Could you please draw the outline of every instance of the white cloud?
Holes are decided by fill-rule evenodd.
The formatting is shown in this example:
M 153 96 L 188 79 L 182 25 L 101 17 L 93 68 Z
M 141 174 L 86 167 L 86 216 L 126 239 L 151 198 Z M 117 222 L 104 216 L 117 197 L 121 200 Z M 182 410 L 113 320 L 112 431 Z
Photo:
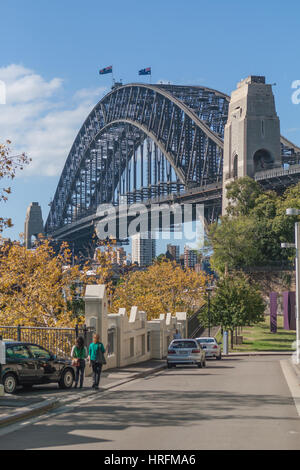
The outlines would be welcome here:
M 6 85 L 7 105 L 0 105 L 0 142 L 8 139 L 12 141 L 14 152 L 26 152 L 32 159 L 31 163 L 21 174 L 25 175 L 34 174 L 52 176 L 60 174 L 73 141 L 85 119 L 93 107 L 106 90 L 105 88 L 83 89 L 77 91 L 69 102 L 64 101 L 63 79 L 57 77 L 47 80 L 35 72 L 20 65 L 13 64 L 6 67 L 0 68 L 0 80 L 4 81 Z

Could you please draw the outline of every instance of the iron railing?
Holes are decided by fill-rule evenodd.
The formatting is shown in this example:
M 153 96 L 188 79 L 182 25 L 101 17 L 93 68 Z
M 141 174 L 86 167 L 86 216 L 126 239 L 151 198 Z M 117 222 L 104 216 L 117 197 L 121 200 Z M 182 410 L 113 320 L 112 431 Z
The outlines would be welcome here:
M 61 328 L 39 327 L 32 327 L 17 325 L 19 326 L 0 326 L 0 336 L 4 340 L 18 341 L 38 344 L 50 351 L 58 357 L 70 357 L 72 348 L 78 336 L 82 336 L 86 345 L 90 344 L 94 328 L 83 326 L 77 326 L 74 328 Z
M 199 316 L 199 315 L 201 311 L 204 306 L 201 307 L 201 308 L 194 313 L 189 317 L 188 318 L 187 326 L 188 334 L 188 338 L 194 338 L 200 336 L 201 334 L 204 330 L 204 326 L 200 323 Z

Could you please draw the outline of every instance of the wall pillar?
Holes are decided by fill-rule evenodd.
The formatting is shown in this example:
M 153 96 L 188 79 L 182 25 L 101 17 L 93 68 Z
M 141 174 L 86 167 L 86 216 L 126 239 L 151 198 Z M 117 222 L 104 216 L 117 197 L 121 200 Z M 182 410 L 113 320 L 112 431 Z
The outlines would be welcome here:
M 106 285 L 87 285 L 84 298 L 85 304 L 85 323 L 87 327 L 93 327 L 96 333 L 100 334 L 100 340 L 106 348 L 107 344 L 107 300 Z

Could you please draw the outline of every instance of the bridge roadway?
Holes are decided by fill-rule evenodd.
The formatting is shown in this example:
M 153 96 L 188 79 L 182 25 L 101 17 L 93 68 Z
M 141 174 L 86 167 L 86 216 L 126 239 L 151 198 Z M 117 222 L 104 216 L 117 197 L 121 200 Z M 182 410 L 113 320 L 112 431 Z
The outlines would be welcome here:
M 206 209 L 216 209 L 220 215 L 221 210 L 222 188 L 222 183 L 216 183 L 203 187 L 191 188 L 181 193 L 164 196 L 146 201 L 138 201 L 133 204 L 142 204 L 150 218 L 150 209 L 159 206 L 177 204 L 181 205 L 188 204 L 194 205 L 193 215 L 195 215 L 195 204 L 205 204 Z M 105 217 L 107 223 L 112 222 L 112 218 L 109 218 L 98 210 L 98 213 L 93 213 L 71 224 L 65 226 L 51 234 L 52 238 L 59 240 L 70 240 L 74 241 L 85 240 L 87 236 L 91 236 L 94 231 L 97 224 Z M 132 215 L 128 215 L 128 209 L 134 206 L 126 205 L 114 206 L 115 213 L 115 217 L 117 221 L 117 235 L 119 231 L 119 226 L 123 223 L 122 220 L 126 218 L 126 223 L 129 224 L 136 217 Z M 125 237 L 120 237 L 124 239 Z
M 200 187 L 190 188 L 181 193 L 165 195 L 158 198 L 145 201 L 136 201 L 136 204 L 143 204 L 147 211 L 152 207 L 165 205 L 180 204 L 178 205 L 191 204 L 195 205 L 204 204 L 205 208 L 205 216 L 207 221 L 215 220 L 221 213 L 222 197 L 222 182 L 220 182 Z M 51 237 L 58 240 L 68 240 L 74 242 L 82 240 L 90 239 L 98 223 L 106 216 L 106 222 L 111 222 L 112 219 L 103 214 L 98 212 L 94 212 L 79 220 L 70 224 L 66 225 L 50 234 Z M 292 165 L 288 168 L 275 168 L 270 170 L 258 172 L 254 178 L 265 190 L 275 190 L 281 193 L 288 185 L 295 184 L 300 181 L 300 165 Z M 115 206 L 115 213 L 117 232 L 117 236 L 119 232 L 119 225 L 123 224 L 122 219 L 126 218 L 127 224 L 130 224 L 135 217 L 127 214 L 127 209 L 130 205 Z M 197 214 L 194 209 L 193 214 Z

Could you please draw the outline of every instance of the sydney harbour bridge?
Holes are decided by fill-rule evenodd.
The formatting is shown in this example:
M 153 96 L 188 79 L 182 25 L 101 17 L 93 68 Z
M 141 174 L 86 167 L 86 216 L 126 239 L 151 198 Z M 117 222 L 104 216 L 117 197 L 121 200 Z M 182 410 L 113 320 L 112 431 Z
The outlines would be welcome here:
M 207 221 L 215 220 L 221 213 L 223 170 L 224 129 L 228 118 L 229 96 L 221 92 L 202 86 L 128 84 L 124 85 L 116 83 L 110 92 L 98 102 L 81 127 L 69 153 L 54 196 L 44 230 L 46 234 L 55 238 L 81 242 L 91 235 L 98 220 L 97 209 L 101 204 L 111 204 L 117 207 L 121 204 L 142 203 L 146 205 L 166 203 L 203 203 Z M 263 187 L 280 190 L 300 180 L 300 149 L 281 135 L 281 167 L 257 172 L 254 177 Z

